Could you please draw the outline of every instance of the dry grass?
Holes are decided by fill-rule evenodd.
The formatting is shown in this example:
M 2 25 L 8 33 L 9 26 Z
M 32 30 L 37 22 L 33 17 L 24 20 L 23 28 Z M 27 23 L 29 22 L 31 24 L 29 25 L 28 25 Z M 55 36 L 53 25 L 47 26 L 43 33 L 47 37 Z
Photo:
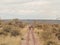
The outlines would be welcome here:
M 2 21 L 0 21 L 0 45 L 21 45 L 21 40 L 23 39 L 21 39 L 26 32 L 25 28 L 26 24 L 22 22 L 15 19 L 16 20 L 11 20 L 6 22 Z
M 39 26 L 35 27 L 35 33 L 36 33 L 40 40 L 40 42 L 43 42 L 43 45 L 60 45 L 60 24 L 42 24 Z M 40 28 L 39 29 L 39 27 L 40 27 Z
M 21 41 L 23 38 L 23 37 L 27 32 L 29 24 L 23 22 L 16 19 L 13 20 L 12 20 L 5 22 L 4 21 L 0 21 L 0 45 L 21 45 Z M 39 41 L 43 43 L 43 44 L 40 43 L 40 45 L 56 45 L 60 45 L 60 24 L 46 24 L 36 23 L 38 24 L 34 23 L 33 26 L 35 27 L 33 27 L 35 30 L 34 29 L 35 33 L 39 39 Z

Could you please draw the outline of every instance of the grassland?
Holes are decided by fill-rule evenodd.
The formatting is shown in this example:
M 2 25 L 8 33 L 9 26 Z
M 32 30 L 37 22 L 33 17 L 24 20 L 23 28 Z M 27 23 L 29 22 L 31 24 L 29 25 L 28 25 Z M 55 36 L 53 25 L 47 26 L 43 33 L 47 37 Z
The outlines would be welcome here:
M 6 21 L 0 20 L 0 45 L 21 45 L 21 41 L 25 38 L 22 37 L 27 33 L 28 26 L 31 24 L 24 22 L 23 22 L 17 19 L 12 19 L 14 20 L 10 20 Z M 34 31 L 38 38 L 39 38 L 40 44 L 41 45 L 60 45 L 60 24 L 51 24 L 47 23 L 49 24 L 45 23 L 45 24 L 38 22 L 34 22 L 32 23 L 33 25 Z

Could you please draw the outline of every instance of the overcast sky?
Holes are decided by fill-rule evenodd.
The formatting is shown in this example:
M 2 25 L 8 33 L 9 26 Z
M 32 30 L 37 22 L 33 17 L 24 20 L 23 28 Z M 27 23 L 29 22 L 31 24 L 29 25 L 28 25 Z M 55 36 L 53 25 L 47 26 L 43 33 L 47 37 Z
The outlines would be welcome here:
M 60 0 L 0 0 L 0 17 L 3 19 L 10 19 L 14 18 L 25 19 L 57 19 L 55 18 L 59 17 L 60 13 Z

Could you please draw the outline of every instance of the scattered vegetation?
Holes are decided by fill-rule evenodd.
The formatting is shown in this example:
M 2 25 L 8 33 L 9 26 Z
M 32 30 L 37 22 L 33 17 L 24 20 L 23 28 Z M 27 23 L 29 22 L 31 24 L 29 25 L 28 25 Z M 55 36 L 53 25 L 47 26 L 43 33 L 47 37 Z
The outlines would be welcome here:
M 58 24 L 37 24 L 37 26 L 35 27 L 37 30 L 36 31 L 37 33 L 36 33 L 40 39 L 40 41 L 43 41 L 44 43 L 44 45 L 58 45 L 58 43 L 60 43 L 59 40 L 60 42 L 60 25 Z M 40 30 L 42 30 L 42 32 L 39 31 Z M 58 39 L 58 41 L 56 40 Z M 57 39 L 56 38 L 57 36 Z M 51 40 L 51 41 L 50 42 L 50 40 Z M 38 32 L 37 31 L 38 30 Z M 59 45 L 60 45 L 60 44 L 59 44 Z
M 23 40 L 25 39 L 21 37 L 24 36 L 21 34 L 25 33 L 21 31 L 25 28 L 25 27 L 27 24 L 17 19 L 12 19 L 14 20 L 10 20 L 0 21 L 0 45 L 4 45 L 8 45 L 10 42 L 11 44 L 12 45 L 18 45 L 18 41 L 19 43 L 20 45 L 21 40 Z M 8 43 L 6 44 L 5 43 L 5 42 Z M 2 42 L 3 42 L 3 43 L 2 44 Z M 14 44 L 15 43 L 17 44 Z
M 4 43 L 3 43 L 1 44 L 0 45 L 8 45 Z
M 43 45 L 58 45 L 56 42 L 52 41 L 48 41 Z
M 24 40 L 24 38 L 21 38 L 21 40 Z
M 46 31 L 47 32 L 42 32 L 41 34 L 41 38 L 45 41 L 51 39 L 52 37 L 51 38 L 51 33 Z
M 10 33 L 12 34 L 10 35 L 15 37 L 20 35 L 20 33 L 16 30 L 14 30 Z
M 5 35 L 5 33 L 4 32 L 0 32 L 0 35 Z
M 58 40 L 59 41 L 60 41 L 60 25 L 58 24 L 41 24 L 39 23 L 35 24 L 34 22 L 33 26 L 35 26 L 33 28 L 37 30 L 36 32 L 38 33 L 36 33 L 38 36 L 40 41 L 41 39 L 44 43 L 45 41 L 44 45 L 58 45 L 56 40 L 56 36 Z M 19 36 L 20 39 L 23 40 L 25 39 L 21 37 L 23 37 L 22 34 L 23 33 L 25 32 L 22 31 L 25 27 L 26 26 L 28 25 L 24 22 L 17 19 L 14 19 L 12 20 L 7 21 L 3 22 L 5 21 L 0 21 L 0 38 L 1 38 L 3 37 L 1 35 L 5 36 L 7 38 L 8 36 L 9 40 L 11 37 L 12 39 L 16 38 L 15 39 Z M 43 31 L 40 32 L 41 28 Z M 3 45 L 7 45 L 5 44 L 0 44 Z M 59 44 L 60 42 L 58 42 Z M 5 39 L 5 38 L 4 37 L 4 39 Z M 0 40 L 1 42 L 1 39 Z M 6 40 L 7 40 L 8 39 L 6 39 Z M 18 40 L 19 40 L 19 39 L 18 38 Z M 54 39 L 55 39 L 55 40 L 54 41 Z M 50 42 L 50 40 L 51 40 L 51 41 Z M 12 43 L 12 45 L 13 45 L 13 44 Z M 14 37 L 14 38 L 13 38 L 13 37 Z

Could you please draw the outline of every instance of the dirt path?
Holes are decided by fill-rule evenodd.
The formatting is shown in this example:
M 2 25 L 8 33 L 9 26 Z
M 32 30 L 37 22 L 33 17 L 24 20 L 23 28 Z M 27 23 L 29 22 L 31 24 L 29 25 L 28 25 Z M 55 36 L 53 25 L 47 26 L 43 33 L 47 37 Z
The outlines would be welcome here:
M 22 40 L 22 44 L 20 45 L 39 45 L 39 41 L 38 41 L 37 37 L 34 32 L 33 29 L 29 29 L 25 36 L 24 35 L 24 40 Z

